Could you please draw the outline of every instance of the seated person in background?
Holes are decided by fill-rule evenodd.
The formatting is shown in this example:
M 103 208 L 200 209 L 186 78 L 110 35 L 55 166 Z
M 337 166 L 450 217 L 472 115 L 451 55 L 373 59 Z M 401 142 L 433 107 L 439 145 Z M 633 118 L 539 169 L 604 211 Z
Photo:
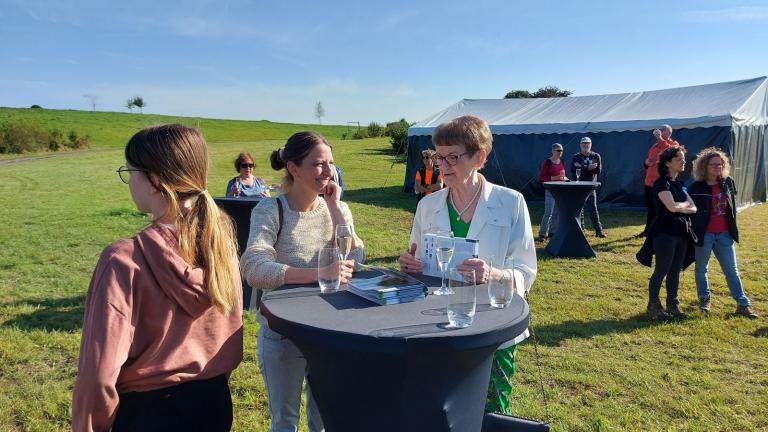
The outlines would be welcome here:
M 423 198 L 435 191 L 442 189 L 443 185 L 442 177 L 436 168 L 432 160 L 435 151 L 430 149 L 422 151 L 422 159 L 424 166 L 416 172 L 415 176 L 414 185 L 415 192 L 417 193 L 417 203 Z
M 228 181 L 226 192 L 226 196 L 231 197 L 270 197 L 269 189 L 261 178 L 253 176 L 253 172 L 255 167 L 254 161 L 250 153 L 242 152 L 238 156 L 234 163 L 236 169 L 240 174 Z

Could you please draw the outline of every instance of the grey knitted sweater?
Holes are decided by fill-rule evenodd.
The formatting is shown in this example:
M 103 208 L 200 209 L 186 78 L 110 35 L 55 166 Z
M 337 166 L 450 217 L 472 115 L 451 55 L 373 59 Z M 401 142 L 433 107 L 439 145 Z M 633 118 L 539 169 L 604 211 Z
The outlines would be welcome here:
M 241 273 L 251 287 L 266 290 L 277 288 L 284 284 L 285 272 L 288 267 L 307 268 L 316 268 L 318 251 L 321 247 L 333 245 L 334 227 L 328 207 L 322 198 L 318 198 L 319 204 L 316 209 L 308 212 L 297 212 L 290 209 L 284 196 L 274 198 L 266 198 L 260 201 L 252 211 L 248 245 L 240 260 Z M 350 251 L 349 259 L 353 259 L 357 262 L 362 262 L 364 253 L 362 244 Z M 277 235 L 279 225 L 277 199 L 282 200 L 283 212 L 283 226 L 278 240 Z M 346 203 L 341 202 L 342 213 L 347 224 L 352 225 L 354 220 Z

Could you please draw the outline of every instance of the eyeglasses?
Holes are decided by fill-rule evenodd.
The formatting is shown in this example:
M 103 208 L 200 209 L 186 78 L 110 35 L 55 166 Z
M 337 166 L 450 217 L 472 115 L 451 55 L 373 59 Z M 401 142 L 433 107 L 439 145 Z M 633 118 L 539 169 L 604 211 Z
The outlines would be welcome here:
M 457 154 L 450 154 L 446 156 L 441 156 L 438 154 L 433 155 L 431 158 L 434 165 L 438 165 L 442 162 L 445 162 L 449 166 L 454 166 L 458 161 L 460 157 L 469 154 L 468 152 L 464 152 L 464 153 L 456 155 Z
M 255 165 L 252 163 L 249 164 L 245 163 L 241 163 L 240 165 L 240 169 L 249 168 L 254 168 Z
M 128 168 L 124 166 L 119 167 L 116 171 L 121 181 L 126 184 L 129 184 L 131 172 L 135 171 L 142 172 L 146 172 L 146 170 L 140 169 L 134 169 Z

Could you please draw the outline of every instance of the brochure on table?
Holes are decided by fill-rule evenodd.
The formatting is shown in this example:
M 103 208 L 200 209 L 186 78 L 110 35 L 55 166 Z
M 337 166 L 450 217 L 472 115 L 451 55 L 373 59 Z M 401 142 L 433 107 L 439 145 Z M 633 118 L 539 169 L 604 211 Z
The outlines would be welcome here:
M 429 276 L 440 277 L 442 276 L 436 257 L 437 243 L 438 238 L 449 238 L 432 234 L 425 234 L 422 238 L 422 243 L 421 247 L 424 252 L 424 259 L 422 263 L 422 273 Z M 477 240 L 457 237 L 451 237 L 454 243 L 454 250 L 452 258 L 447 268 L 453 267 L 463 262 L 464 260 L 478 256 L 478 248 L 479 244 Z
M 352 278 L 348 284 L 348 290 L 352 293 L 380 304 L 391 304 L 404 303 L 420 299 L 425 297 L 427 293 L 427 288 L 425 284 L 409 275 L 389 269 L 375 267 L 371 267 L 371 269 L 380 271 L 381 275 L 368 278 Z

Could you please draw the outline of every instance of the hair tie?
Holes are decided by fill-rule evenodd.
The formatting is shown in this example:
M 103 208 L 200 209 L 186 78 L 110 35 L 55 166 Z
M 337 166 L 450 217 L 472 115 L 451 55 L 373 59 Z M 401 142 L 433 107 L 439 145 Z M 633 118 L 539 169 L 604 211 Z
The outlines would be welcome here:
M 282 147 L 278 149 L 278 157 L 282 162 L 283 160 L 283 154 L 284 148 Z
M 201 191 L 198 194 L 198 196 L 201 196 L 207 193 L 208 192 L 207 189 L 205 189 Z

